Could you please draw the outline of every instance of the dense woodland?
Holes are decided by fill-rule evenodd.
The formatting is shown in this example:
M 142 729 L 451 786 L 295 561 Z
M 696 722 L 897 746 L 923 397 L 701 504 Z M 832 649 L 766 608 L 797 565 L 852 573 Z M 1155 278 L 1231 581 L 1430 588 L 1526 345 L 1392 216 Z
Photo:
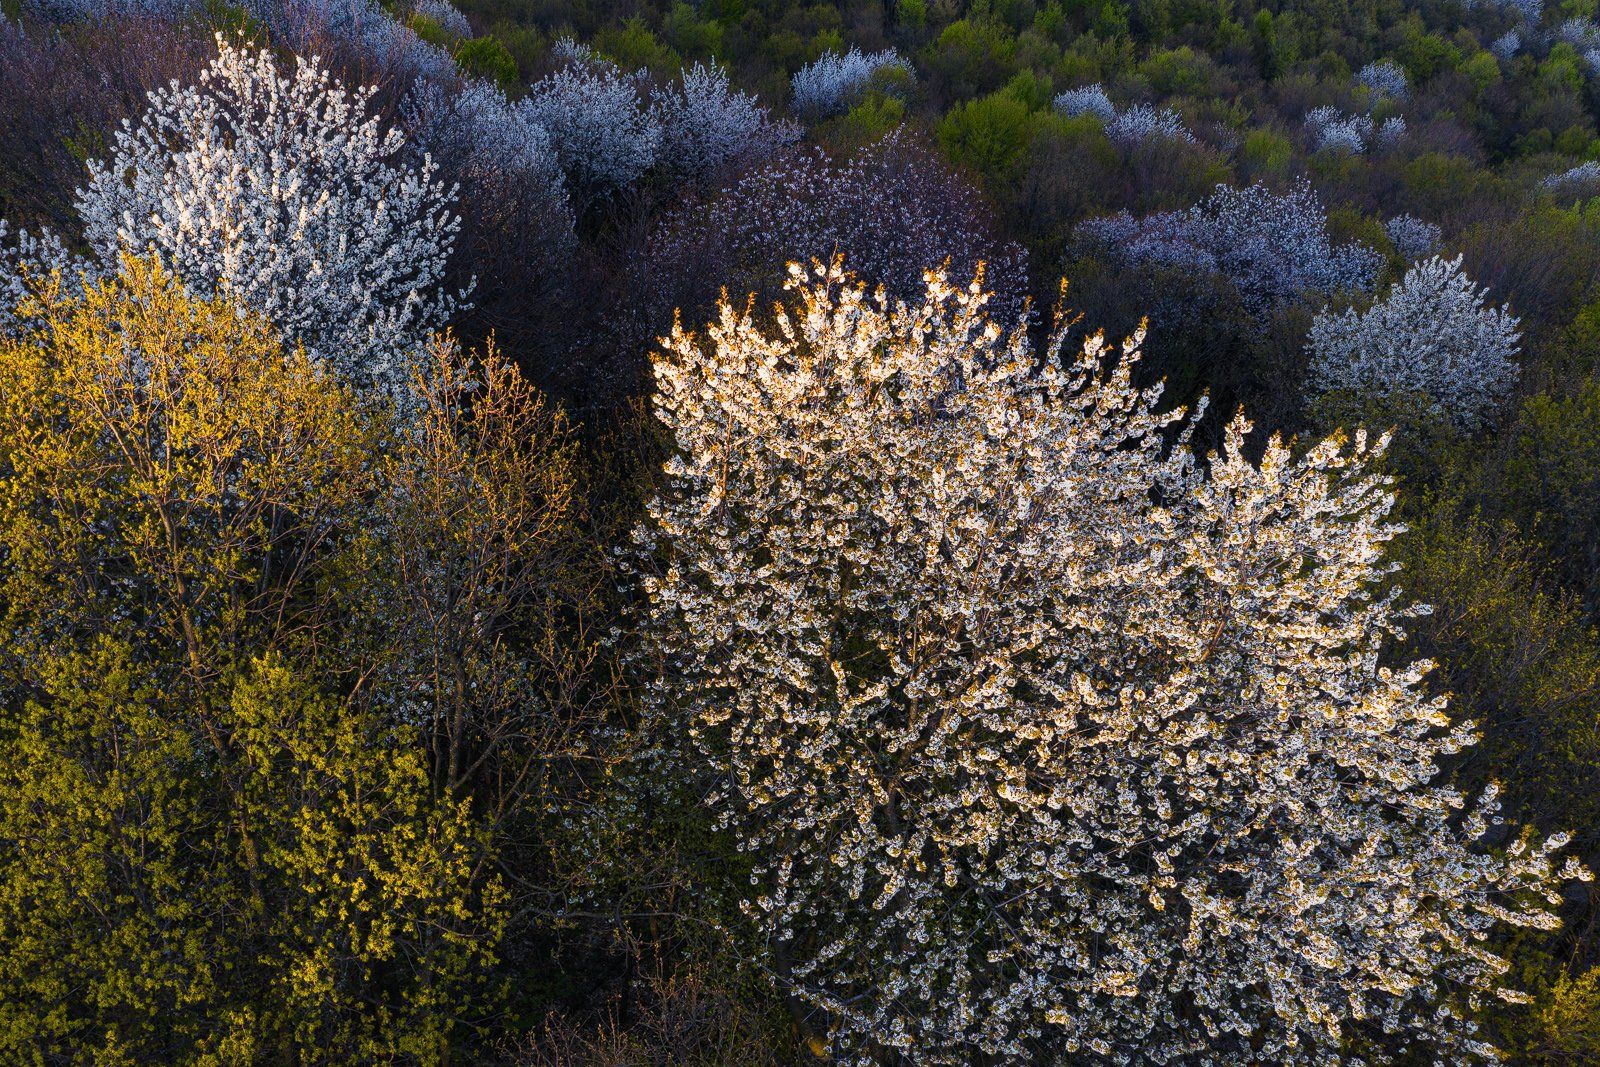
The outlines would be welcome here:
M 1600 11 L 1595 0 L 842 0 L 0 0 L 0 1061 L 23 1064 L 480 1064 L 531 1067 L 800 1064 L 1600 1064 L 1600 608 Z

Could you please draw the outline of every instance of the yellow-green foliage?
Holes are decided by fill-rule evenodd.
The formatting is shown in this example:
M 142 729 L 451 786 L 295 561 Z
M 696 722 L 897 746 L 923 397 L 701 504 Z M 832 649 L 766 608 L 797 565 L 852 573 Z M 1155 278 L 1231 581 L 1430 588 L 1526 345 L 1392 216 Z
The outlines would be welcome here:
M 8 632 L 0 669 L 0 1063 L 436 1062 L 446 1055 L 465 1002 L 492 1006 L 483 989 L 508 912 L 492 831 L 518 816 L 522 784 L 546 797 L 544 769 L 562 754 L 571 725 L 551 696 L 576 670 L 553 630 L 542 630 L 544 674 L 508 640 L 561 597 L 572 504 L 571 452 L 562 422 L 492 351 L 480 366 L 439 345 L 416 412 L 361 398 L 223 300 L 190 298 L 157 264 L 129 259 L 120 276 L 73 298 L 50 294 L 24 308 L 24 335 L 0 343 L 0 600 Z

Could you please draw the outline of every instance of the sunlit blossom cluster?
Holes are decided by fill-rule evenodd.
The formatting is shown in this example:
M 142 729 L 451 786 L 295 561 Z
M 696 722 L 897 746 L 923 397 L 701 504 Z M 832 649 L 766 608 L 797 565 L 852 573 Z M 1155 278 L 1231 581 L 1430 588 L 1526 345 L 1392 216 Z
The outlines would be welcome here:
M 459 222 L 444 206 L 449 192 L 432 178 L 434 166 L 426 157 L 415 167 L 399 161 L 405 138 L 370 111 L 371 90 L 348 91 L 317 63 L 299 58 L 287 74 L 269 52 L 236 47 L 218 37 L 219 54 L 194 86 L 172 85 L 152 93 L 144 116 L 116 133 L 109 157 L 90 163 L 87 186 L 76 197 L 86 240 L 102 264 L 115 264 L 122 253 L 157 253 L 184 284 L 200 292 L 223 291 L 270 319 L 288 338 L 354 379 L 396 388 L 410 383 L 412 360 L 429 332 L 448 320 L 461 299 L 440 286 Z
M 42 293 L 58 279 L 69 290 L 76 288 L 88 268 L 71 255 L 57 236 L 47 231 L 36 233 L 21 230 L 13 237 L 6 221 L 0 218 L 0 338 L 10 333 L 18 324 L 17 310 L 23 299 Z
M 1441 761 L 1475 742 L 1426 686 L 1427 662 L 1389 666 L 1384 655 L 1413 613 L 1390 588 L 1388 483 L 1367 468 L 1382 443 L 1326 441 L 1294 454 L 1275 437 L 1251 460 L 1242 415 L 1228 425 L 1224 450 L 1203 463 L 1187 444 L 1193 423 L 1133 381 L 1138 338 L 1114 355 L 1096 338 L 1062 360 L 986 316 L 984 292 L 930 274 L 924 298 L 903 305 L 875 297 L 835 267 L 791 268 L 793 297 L 769 327 L 729 301 L 702 336 L 675 329 L 655 363 L 657 411 L 675 447 L 636 539 L 635 569 L 646 601 L 643 698 L 656 753 L 697 792 L 747 855 L 752 875 L 742 906 L 766 950 L 754 961 L 825 1019 L 834 1061 L 865 1066 L 904 1056 L 919 1064 L 1336 1064 L 1353 1035 L 1382 1032 L 1442 1063 L 1495 1062 L 1470 1012 L 1480 998 L 1517 999 L 1485 937 L 1511 927 L 1555 928 L 1561 881 L 1588 873 L 1554 856 L 1567 839 L 1522 833 L 1491 849 L 1497 794 L 1469 797 L 1437 781 Z

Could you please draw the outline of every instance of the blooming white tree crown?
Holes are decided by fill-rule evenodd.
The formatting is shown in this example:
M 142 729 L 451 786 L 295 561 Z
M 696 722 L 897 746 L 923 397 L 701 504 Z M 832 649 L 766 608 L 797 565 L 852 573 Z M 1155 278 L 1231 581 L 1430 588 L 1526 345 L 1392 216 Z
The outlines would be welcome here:
M 791 79 L 793 109 L 796 114 L 809 119 L 823 118 L 846 110 L 858 100 L 881 71 L 894 70 L 906 76 L 911 76 L 911 67 L 893 48 L 874 53 L 862 53 L 857 47 L 843 53 L 830 51 L 797 72 Z
M 661 127 L 658 118 L 642 105 L 635 84 L 613 65 L 572 62 L 533 85 L 523 103 L 531 120 L 543 127 L 572 187 L 583 198 L 608 196 L 635 181 L 656 162 L 661 144 Z
M 702 339 L 676 328 L 656 362 L 656 410 L 677 444 L 638 540 L 651 726 L 750 857 L 754 873 L 744 906 L 771 954 L 761 959 L 793 992 L 824 1012 L 838 1059 L 867 1065 L 899 1052 L 921 1063 L 1334 1064 L 1354 1031 L 1430 1048 L 1446 1063 L 1494 1058 L 1463 1009 L 1464 998 L 1500 994 L 1503 964 L 1479 942 L 1499 924 L 1549 927 L 1559 837 L 1494 854 L 1483 844 L 1496 804 L 1435 783 L 1439 759 L 1474 740 L 1423 687 L 1426 663 L 1390 668 L 1379 657 L 1409 614 L 1385 587 L 1390 492 L 1365 466 L 1373 447 L 1325 441 L 1297 459 L 1274 437 L 1259 464 L 1245 457 L 1243 418 L 1229 425 L 1224 453 L 1199 462 L 1182 412 L 1158 412 L 1159 390 L 1133 384 L 1137 338 L 1111 361 L 1098 337 L 1066 361 L 1036 358 L 1024 334 L 989 321 L 980 283 L 962 289 L 931 273 L 923 300 L 896 304 L 823 267 L 791 270 L 796 299 L 777 309 L 771 329 L 728 302 Z
M 1305 118 L 1305 127 L 1316 151 L 1328 150 L 1356 154 L 1363 153 L 1374 134 L 1373 120 L 1367 115 L 1347 115 L 1332 106 L 1321 106 L 1308 113 Z
M 1475 428 L 1486 421 L 1497 401 L 1507 393 L 1519 375 L 1514 359 L 1520 347 L 1519 320 L 1505 307 L 1486 306 L 1487 291 L 1478 288 L 1461 269 L 1461 256 L 1449 261 L 1436 256 L 1412 266 L 1386 297 L 1362 315 L 1350 308 L 1339 314 L 1319 313 L 1310 332 L 1313 386 L 1319 391 L 1338 389 L 1372 394 L 1419 393 L 1431 398 L 1440 409 L 1464 427 Z
M 1195 138 L 1184 125 L 1178 113 L 1170 108 L 1156 108 L 1150 105 L 1141 103 L 1128 108 L 1110 120 L 1105 131 L 1112 140 L 1125 145 L 1141 144 L 1153 138 L 1177 141 L 1183 143 L 1195 143 Z
M 799 130 L 792 124 L 775 124 L 752 96 L 732 89 L 726 73 L 719 68 L 698 63 L 683 71 L 678 82 L 657 92 L 651 110 L 662 131 L 661 158 L 665 166 L 684 179 L 698 183 L 720 176 L 736 160 L 760 162 L 784 144 L 798 140 Z
M 1409 82 L 1404 68 L 1392 59 L 1384 59 L 1366 64 L 1356 75 L 1356 82 L 1365 87 L 1375 94 L 1395 100 L 1405 100 L 1409 95 Z
M 1122 262 L 1155 264 L 1222 273 L 1238 287 L 1246 307 L 1259 315 L 1295 301 L 1321 301 L 1338 292 L 1369 292 L 1383 263 L 1383 255 L 1357 242 L 1335 245 L 1329 237 L 1326 209 L 1309 183 L 1301 182 L 1282 195 L 1258 183 L 1242 189 L 1219 184 L 1211 196 L 1186 211 L 1162 212 L 1137 220 L 1126 213 L 1082 222 L 1078 233 Z
M 1385 230 L 1400 256 L 1409 262 L 1435 255 L 1443 243 L 1443 233 L 1440 226 L 1409 214 L 1404 214 L 1390 219 L 1385 225 Z
M 1115 107 L 1101 84 L 1097 82 L 1087 86 L 1071 89 L 1058 94 L 1053 101 L 1054 108 L 1071 117 L 1090 115 L 1100 119 L 1104 123 L 1109 123 L 1115 119 L 1116 113 Z
M 282 73 L 270 52 L 235 47 L 218 35 L 219 54 L 195 85 L 156 89 L 143 116 L 117 132 L 109 159 L 90 163 L 88 184 L 76 198 L 87 241 L 103 263 L 115 263 L 119 254 L 155 252 L 184 284 L 200 291 L 221 290 L 270 319 L 286 336 L 353 379 L 393 388 L 409 385 L 413 362 L 428 333 L 442 326 L 462 300 L 439 286 L 460 222 L 445 207 L 450 192 L 433 180 L 430 159 L 413 168 L 396 161 L 404 138 L 369 112 L 371 90 L 348 91 L 314 60 L 298 59 L 293 73 Z

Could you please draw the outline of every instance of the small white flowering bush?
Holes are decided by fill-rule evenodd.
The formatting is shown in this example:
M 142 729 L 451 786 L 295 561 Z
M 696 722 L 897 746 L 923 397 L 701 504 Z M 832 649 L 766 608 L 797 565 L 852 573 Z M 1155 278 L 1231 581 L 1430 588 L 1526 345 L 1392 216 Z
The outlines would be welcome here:
M 1384 59 L 1367 64 L 1356 74 L 1356 82 L 1370 90 L 1374 94 L 1396 100 L 1405 100 L 1409 94 L 1409 83 L 1404 69 L 1393 60 Z
M 1507 309 L 1484 305 L 1487 294 L 1460 270 L 1461 258 L 1450 260 L 1435 257 L 1413 266 L 1385 298 L 1362 315 L 1351 309 L 1338 314 L 1323 313 L 1314 321 L 1309 338 L 1313 387 L 1320 392 L 1337 389 L 1377 395 L 1412 393 L 1429 397 L 1443 413 L 1467 429 L 1487 423 L 1497 402 L 1509 391 L 1519 375 L 1514 359 L 1520 347 L 1519 321 Z
M 1524 20 L 1529 26 L 1537 26 L 1543 18 L 1544 0 L 1492 0 L 1494 6 Z
M 525 102 L 528 116 L 544 129 L 574 191 L 584 200 L 601 199 L 637 181 L 657 160 L 662 134 L 659 119 L 642 105 L 634 82 L 613 66 L 570 63 L 532 86 Z
M 411 7 L 413 13 L 430 19 L 453 37 L 463 39 L 472 38 L 472 28 L 465 15 L 448 0 L 413 0 Z
M 1547 176 L 1540 183 L 1542 189 L 1557 192 L 1569 189 L 1588 187 L 1600 185 L 1600 162 L 1589 160 L 1574 166 L 1563 172 Z
M 1407 214 L 1390 219 L 1385 226 L 1385 230 L 1400 256 L 1409 263 L 1436 254 L 1442 245 L 1442 231 L 1439 226 L 1411 215 Z
M 1115 142 L 1125 145 L 1137 145 L 1156 138 L 1194 144 L 1195 138 L 1183 124 L 1181 118 L 1175 110 L 1168 108 L 1157 109 L 1147 104 L 1137 104 L 1126 109 L 1109 122 L 1106 129 L 1107 135 Z
M 657 412 L 677 447 L 637 536 L 648 731 L 749 858 L 753 874 L 743 903 L 767 969 L 826 1020 L 835 1062 L 924 1064 L 1335 1064 L 1353 1033 L 1385 1034 L 1448 1064 L 1493 1061 L 1467 1007 L 1481 997 L 1516 999 L 1484 937 L 1511 927 L 1554 928 L 1561 879 L 1587 875 L 1573 859 L 1557 872 L 1561 836 L 1488 847 L 1496 792 L 1470 799 L 1438 780 L 1439 762 L 1475 740 L 1424 687 L 1428 663 L 1387 667 L 1382 656 L 1414 612 L 1388 591 L 1391 493 L 1366 467 L 1376 448 L 1328 439 L 1296 457 L 1275 437 L 1258 463 L 1246 457 L 1242 416 L 1228 426 L 1224 451 L 1202 464 L 1187 445 L 1192 424 L 1132 382 L 1137 339 L 1111 360 L 1098 337 L 1064 362 L 986 318 L 980 287 L 955 288 L 933 273 L 923 298 L 904 305 L 873 297 L 836 268 L 792 269 L 793 298 L 768 328 L 728 301 L 702 338 L 676 328 L 655 362 Z
M 501 90 L 485 81 L 472 80 L 453 93 L 435 85 L 418 86 L 404 105 L 416 145 L 432 157 L 447 160 L 455 172 L 485 180 L 504 174 L 511 181 L 537 187 L 538 195 L 564 205 L 565 197 L 559 163 L 544 128 L 536 122 L 525 104 L 512 105 Z
M 537 240 L 543 248 L 538 257 L 551 260 L 568 253 L 576 241 L 573 217 L 558 160 L 547 133 L 533 117 L 526 100 L 512 104 L 497 86 L 475 79 L 454 92 L 435 85 L 418 85 L 404 105 L 413 130 L 414 147 L 433 160 L 440 160 L 447 174 L 459 184 L 462 200 L 474 204 L 482 215 L 503 219 L 515 215 L 525 237 Z M 522 246 L 518 255 L 533 256 L 534 251 Z
M 88 183 L 76 197 L 86 239 L 102 264 L 115 264 L 120 254 L 155 252 L 185 285 L 203 293 L 219 289 L 270 319 L 286 337 L 354 379 L 400 388 L 410 384 L 411 362 L 429 332 L 445 323 L 461 301 L 440 286 L 459 222 L 445 207 L 449 192 L 433 179 L 431 161 L 414 168 L 397 162 L 405 138 L 369 112 L 370 90 L 348 91 L 313 61 L 297 60 L 293 73 L 283 73 L 270 53 L 234 47 L 218 37 L 219 54 L 194 86 L 174 85 L 151 93 L 147 112 L 115 134 L 110 157 L 90 164 Z
M 866 54 L 854 47 L 842 54 L 831 51 L 795 73 L 791 81 L 793 113 L 808 119 L 819 119 L 848 110 L 860 97 L 880 72 L 892 69 L 910 76 L 911 66 L 892 49 Z
M 551 56 L 558 62 L 564 64 L 591 64 L 600 65 L 606 62 L 602 56 L 590 46 L 579 42 L 568 34 L 556 38 L 551 47 Z
M 1392 150 L 1404 140 L 1407 130 L 1406 120 L 1401 116 L 1392 116 L 1383 121 L 1378 127 L 1373 137 L 1373 142 L 1376 148 L 1383 150 Z
M 1310 111 L 1305 118 L 1305 127 L 1315 151 L 1334 151 L 1358 154 L 1364 152 L 1374 133 L 1373 119 L 1365 115 L 1347 115 L 1330 106 L 1323 106 Z
M 761 162 L 780 147 L 799 138 L 799 130 L 790 124 L 775 124 L 752 96 L 732 89 L 725 71 L 699 63 L 683 71 L 678 81 L 656 92 L 652 113 L 662 132 L 660 157 L 664 166 L 680 177 L 691 182 L 704 182 L 722 175 L 733 162 Z
M 1053 105 L 1055 109 L 1070 117 L 1085 115 L 1091 115 L 1106 123 L 1112 122 L 1116 116 L 1115 107 L 1101 84 L 1095 83 L 1088 86 L 1067 90 L 1054 98 Z
M 1513 28 L 1495 40 L 1490 46 L 1490 51 L 1503 62 L 1508 62 L 1520 52 L 1522 47 L 1522 39 L 1520 33 Z

